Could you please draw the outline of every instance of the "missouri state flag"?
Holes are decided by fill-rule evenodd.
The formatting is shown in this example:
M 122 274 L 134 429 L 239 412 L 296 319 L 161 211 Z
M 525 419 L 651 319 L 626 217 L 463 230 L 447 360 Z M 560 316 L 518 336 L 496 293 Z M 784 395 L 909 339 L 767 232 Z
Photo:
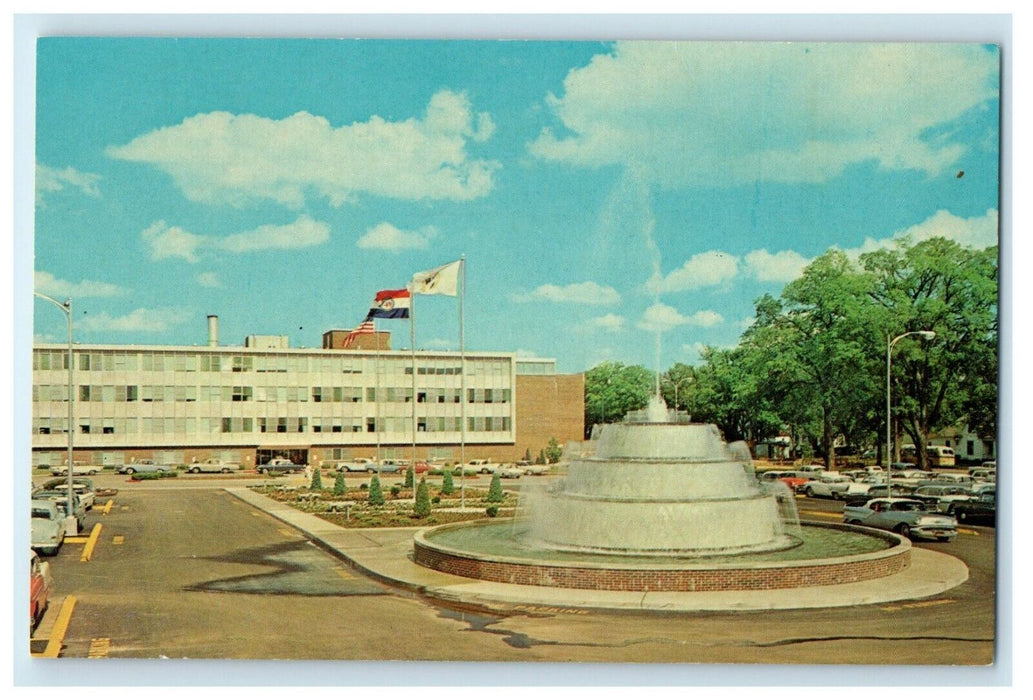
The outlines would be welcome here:
M 409 318 L 410 308 L 410 292 L 406 289 L 398 290 L 382 290 L 377 292 L 366 319 L 367 321 L 373 318 Z

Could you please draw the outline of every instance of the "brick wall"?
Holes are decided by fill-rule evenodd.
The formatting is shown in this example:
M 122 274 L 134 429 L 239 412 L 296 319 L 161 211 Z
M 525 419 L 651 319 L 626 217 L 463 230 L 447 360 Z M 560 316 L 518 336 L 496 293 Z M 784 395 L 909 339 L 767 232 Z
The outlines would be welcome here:
M 561 445 L 569 441 L 581 441 L 584 437 L 584 393 L 585 383 L 583 374 L 566 375 L 516 375 L 516 442 L 512 454 L 506 459 L 521 459 L 529 448 L 533 459 L 541 450 L 547 446 L 550 438 L 555 437 Z

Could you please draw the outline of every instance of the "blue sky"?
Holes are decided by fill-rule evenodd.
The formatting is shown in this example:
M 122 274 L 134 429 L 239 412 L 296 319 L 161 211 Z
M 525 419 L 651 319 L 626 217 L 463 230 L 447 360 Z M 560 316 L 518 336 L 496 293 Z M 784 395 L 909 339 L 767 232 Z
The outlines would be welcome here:
M 35 276 L 36 290 L 73 301 L 78 342 L 204 345 L 207 314 L 219 314 L 224 344 L 240 344 L 248 334 L 289 335 L 292 347 L 318 347 L 323 330 L 352 327 L 363 319 L 376 290 L 403 287 L 415 272 L 467 257 L 466 349 L 555 357 L 562 372 L 583 371 L 607 359 L 655 367 L 655 335 L 661 336 L 661 366 L 697 360 L 700 345 L 733 346 L 752 318 L 755 298 L 777 293 L 812 259 L 834 245 L 857 255 L 903 236 L 945 235 L 973 248 L 996 244 L 998 223 L 999 53 L 993 46 L 949 44 L 137 39 L 42 39 L 37 48 Z M 417 298 L 417 347 L 458 348 L 457 301 L 442 297 Z M 35 339 L 63 342 L 64 318 L 48 304 L 35 304 Z M 378 327 L 394 331 L 394 348 L 408 347 L 408 323 L 378 320 Z

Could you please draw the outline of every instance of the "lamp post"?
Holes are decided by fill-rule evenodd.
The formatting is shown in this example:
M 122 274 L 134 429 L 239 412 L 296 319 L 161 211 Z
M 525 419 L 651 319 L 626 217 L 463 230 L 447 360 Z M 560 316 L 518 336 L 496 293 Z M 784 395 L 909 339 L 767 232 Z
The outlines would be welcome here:
M 68 438 L 67 449 L 67 480 L 68 500 L 65 525 L 66 531 L 75 536 L 78 532 L 78 528 L 74 510 L 73 465 L 73 445 L 74 429 L 73 344 L 72 319 L 72 303 L 70 299 L 62 303 L 52 297 L 35 291 L 34 295 L 53 304 L 62 310 L 67 318 L 67 325 L 68 347 L 67 351 L 68 377 L 68 417 L 67 434 Z
M 886 458 L 887 500 L 891 497 L 892 474 L 891 451 L 891 375 L 892 351 L 893 347 L 899 340 L 912 335 L 920 335 L 927 340 L 931 340 L 937 336 L 935 332 L 927 330 L 907 332 L 892 338 L 887 333 L 887 366 L 886 389 Z
M 674 388 L 675 392 L 674 397 L 675 399 L 674 404 L 674 408 L 677 413 L 678 407 L 678 396 L 679 388 L 683 382 L 687 382 L 692 383 L 692 377 L 683 377 L 682 379 L 674 383 Z

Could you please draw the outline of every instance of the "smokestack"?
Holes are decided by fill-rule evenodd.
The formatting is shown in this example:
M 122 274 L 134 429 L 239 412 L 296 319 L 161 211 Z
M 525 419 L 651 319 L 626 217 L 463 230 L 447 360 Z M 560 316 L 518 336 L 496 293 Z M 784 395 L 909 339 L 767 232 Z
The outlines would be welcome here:
M 211 347 L 218 347 L 218 315 L 207 315 L 208 327 L 208 345 Z

